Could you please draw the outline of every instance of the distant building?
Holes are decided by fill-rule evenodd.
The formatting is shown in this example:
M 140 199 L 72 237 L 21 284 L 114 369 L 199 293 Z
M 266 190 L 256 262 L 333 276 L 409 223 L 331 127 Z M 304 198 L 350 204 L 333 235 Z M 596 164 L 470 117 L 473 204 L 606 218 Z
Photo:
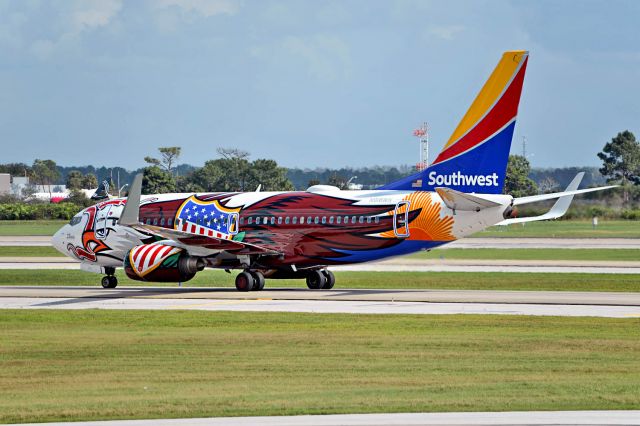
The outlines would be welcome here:
M 11 178 L 10 174 L 4 173 L 0 173 L 0 195 L 7 195 L 11 193 Z

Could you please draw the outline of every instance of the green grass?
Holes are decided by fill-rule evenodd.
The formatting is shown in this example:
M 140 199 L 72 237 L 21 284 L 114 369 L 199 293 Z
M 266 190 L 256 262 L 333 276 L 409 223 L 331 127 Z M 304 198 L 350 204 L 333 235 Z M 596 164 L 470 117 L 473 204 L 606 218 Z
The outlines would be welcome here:
M 345 288 L 370 289 L 429 289 L 502 290 L 587 291 L 620 291 L 631 292 L 640 291 L 640 279 L 638 275 L 628 274 L 537 273 L 526 274 L 520 273 L 417 272 L 336 272 L 336 289 Z M 40 285 L 99 286 L 101 276 L 77 270 L 33 270 L 7 269 L 0 271 L 0 285 Z M 234 287 L 235 274 L 209 270 L 197 274 L 193 280 L 183 284 L 183 287 Z M 305 280 L 267 280 L 266 289 L 286 287 L 306 288 Z M 120 269 L 117 273 L 120 286 L 160 286 L 177 287 L 177 284 L 147 283 L 129 280 Z
M 52 247 L 50 246 L 0 246 L 0 257 L 64 257 L 64 255 Z
M 522 224 L 517 224 L 499 227 L 492 227 L 486 230 L 473 235 L 473 237 L 535 237 L 558 238 L 640 238 L 640 221 L 624 220 L 600 220 L 597 228 L 593 229 L 591 221 L 581 220 L 556 220 L 554 221 L 547 221 L 527 223 L 523 226 Z
M 421 252 L 408 256 L 408 258 L 417 259 L 432 259 L 493 260 L 574 260 L 597 261 L 640 261 L 640 250 L 633 249 L 530 249 L 480 249 L 438 249 L 428 252 Z
M 23 310 L 2 312 L 0 320 L 0 422 L 30 422 L 152 418 L 390 412 L 637 409 L 640 405 L 640 319 L 493 316 L 424 316 L 165 311 L 59 311 Z
M 61 220 L 0 220 L 0 236 L 51 236 L 65 224 L 69 221 Z

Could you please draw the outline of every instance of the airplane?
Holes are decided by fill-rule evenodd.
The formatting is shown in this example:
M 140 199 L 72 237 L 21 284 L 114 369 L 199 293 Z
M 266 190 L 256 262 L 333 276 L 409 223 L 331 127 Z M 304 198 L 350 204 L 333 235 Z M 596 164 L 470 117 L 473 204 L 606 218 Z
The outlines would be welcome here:
M 234 283 L 238 291 L 263 290 L 266 279 L 305 279 L 309 289 L 332 289 L 336 276 L 326 267 L 372 261 L 435 248 L 493 226 L 558 218 L 565 213 L 575 195 L 610 188 L 614 186 L 577 190 L 584 173 L 578 174 L 564 192 L 516 198 L 502 194 L 508 158 L 529 54 L 525 51 L 508 51 L 503 54 L 498 64 L 434 162 L 422 171 L 374 190 L 342 190 L 328 185 L 314 185 L 303 191 L 277 192 L 233 192 L 141 195 L 142 175 L 135 176 L 127 198 L 109 198 L 78 213 L 52 237 L 53 245 L 61 252 L 80 261 L 83 270 L 104 274 L 101 284 L 106 288 L 117 287 L 116 268 L 122 268 L 130 279 L 148 282 L 186 282 L 207 267 L 239 271 Z M 522 218 L 514 217 L 514 209 L 525 204 L 553 199 L 558 200 L 548 212 L 540 216 Z

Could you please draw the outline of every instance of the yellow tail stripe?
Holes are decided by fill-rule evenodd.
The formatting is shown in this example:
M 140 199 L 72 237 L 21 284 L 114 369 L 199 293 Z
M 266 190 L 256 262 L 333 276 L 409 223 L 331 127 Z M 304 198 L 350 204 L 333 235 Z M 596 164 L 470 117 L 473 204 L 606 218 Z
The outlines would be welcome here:
M 527 52 L 525 51 L 507 51 L 503 55 L 500 61 L 466 113 L 451 136 L 444 148 L 448 148 L 470 130 L 486 113 L 496 102 L 505 89 L 507 85 L 512 78 L 520 63 Z

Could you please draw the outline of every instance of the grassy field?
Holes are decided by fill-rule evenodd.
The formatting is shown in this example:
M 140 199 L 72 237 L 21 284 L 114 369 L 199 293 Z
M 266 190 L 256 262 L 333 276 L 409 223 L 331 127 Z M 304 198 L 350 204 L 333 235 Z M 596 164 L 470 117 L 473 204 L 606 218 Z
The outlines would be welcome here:
M 524 226 L 520 225 L 513 225 L 506 227 L 494 227 L 474 235 L 476 237 L 543 237 L 586 238 L 640 238 L 640 221 L 610 220 L 612 221 L 601 220 L 597 229 L 593 229 L 590 221 L 568 220 L 564 221 L 549 221 L 529 223 Z M 31 221 L 0 221 L 0 236 L 31 235 L 52 235 L 67 222 L 66 221 L 52 220 L 35 220 Z
M 2 220 L 0 223 L 0 236 L 39 236 L 37 235 L 51 236 L 65 224 L 69 221 L 61 220 L 24 220 Z
M 536 237 L 559 238 L 640 238 L 640 221 L 622 220 L 600 220 L 597 228 L 593 229 L 591 221 L 569 220 L 556 220 L 528 223 L 524 225 L 518 224 L 501 227 L 492 227 L 482 232 L 477 233 L 472 237 Z
M 368 289 L 439 289 L 494 290 L 583 291 L 620 291 L 631 292 L 640 291 L 640 278 L 633 274 L 589 274 L 567 273 L 533 273 L 529 274 L 515 273 L 419 272 L 336 272 L 336 289 L 345 288 Z M 0 285 L 44 285 L 99 286 L 101 275 L 75 270 L 39 270 L 1 269 L 0 274 Z M 197 274 L 193 280 L 183 284 L 183 287 L 234 287 L 235 274 L 229 274 L 222 271 L 207 270 Z M 307 288 L 304 280 L 267 280 L 265 288 Z M 147 283 L 129 280 L 120 269 L 117 274 L 120 286 L 156 286 L 177 287 L 177 284 Z
M 481 316 L 394 316 L 232 312 L 84 311 L 54 311 L 22 310 L 1 312 L 0 319 L 0 422 L 31 422 L 142 418 L 389 412 L 636 409 L 640 406 L 640 319 Z

